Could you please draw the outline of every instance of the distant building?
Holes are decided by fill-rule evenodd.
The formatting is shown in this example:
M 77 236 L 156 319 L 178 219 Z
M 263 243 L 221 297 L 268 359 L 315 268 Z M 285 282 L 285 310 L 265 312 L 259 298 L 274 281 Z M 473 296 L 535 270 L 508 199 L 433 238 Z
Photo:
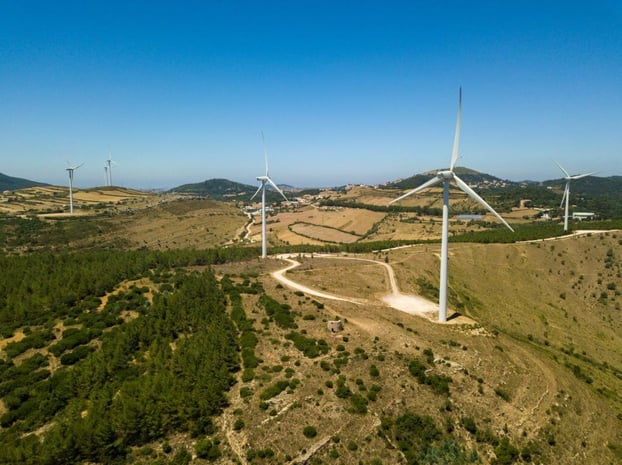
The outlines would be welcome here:
M 457 219 L 462 220 L 480 220 L 484 217 L 482 215 L 476 214 L 459 214 L 461 215 L 457 215 Z
M 592 212 L 573 212 L 572 215 L 572 219 L 581 221 L 584 220 L 591 220 L 595 218 L 596 214 Z
M 343 324 L 341 320 L 338 320 L 334 321 L 328 321 L 327 326 L 328 330 L 332 333 L 343 331 Z

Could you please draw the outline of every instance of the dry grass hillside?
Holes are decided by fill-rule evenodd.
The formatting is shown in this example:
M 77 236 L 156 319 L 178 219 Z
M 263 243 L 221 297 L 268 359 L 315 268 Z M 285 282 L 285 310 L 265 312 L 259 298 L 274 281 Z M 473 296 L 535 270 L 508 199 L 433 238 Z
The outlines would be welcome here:
M 131 244 L 131 248 L 144 247 L 155 249 L 203 248 L 223 246 L 237 241 L 243 233 L 247 218 L 234 204 L 204 199 L 202 200 L 176 200 L 160 203 L 149 208 L 139 210 L 130 215 L 119 215 L 105 221 L 111 225 L 115 235 L 120 235 Z
M 257 281 L 287 316 L 267 307 L 258 293 L 241 293 L 243 308 L 257 338 L 254 368 L 243 368 L 229 394 L 229 405 L 217 420 L 213 437 L 223 454 L 210 460 L 194 457 L 192 463 L 247 464 L 280 464 L 291 463 L 365 465 L 420 463 L 485 464 L 537 463 L 542 464 L 622 464 L 622 279 L 622 233 L 607 233 L 519 244 L 450 244 L 449 280 L 450 309 L 470 318 L 471 323 L 441 324 L 387 307 L 380 298 L 389 291 L 389 279 L 381 264 L 331 258 L 305 258 L 286 277 L 316 290 L 354 300 L 358 303 L 316 297 L 282 286 L 269 273 L 288 264 L 274 259 L 214 266 L 215 273 L 249 289 Z M 154 249 L 205 248 L 243 242 L 248 218 L 233 204 L 208 200 L 130 196 L 131 192 L 108 191 L 81 198 L 80 202 L 95 202 L 101 213 L 72 219 L 43 217 L 45 240 L 56 240 L 53 231 L 70 247 L 113 246 Z M 307 206 L 269 216 L 269 238 L 272 243 L 314 243 L 407 238 L 439 238 L 439 218 L 351 209 Z M 428 244 L 360 256 L 391 264 L 402 292 L 437 300 L 439 244 Z M 132 452 L 136 463 L 169 463 L 165 445 L 197 447 L 197 439 L 181 433 Z M 38 195 L 62 202 L 54 189 L 34 194 L 28 202 L 13 200 L 5 204 L 39 205 L 31 211 L 43 213 L 61 206 L 36 204 Z M 389 197 L 361 187 L 354 195 L 368 203 L 383 204 Z M 330 320 L 342 320 L 345 330 L 334 334 L 326 328 Z M 481 227 L 453 220 L 451 232 Z M 250 227 L 250 238 L 260 240 L 257 223 Z M 438 202 L 428 195 L 411 202 Z M 413 456 L 407 445 L 417 444 L 419 455 Z M 522 221 L 528 212 L 515 213 L 513 221 Z
M 369 263 L 318 258 L 306 259 L 301 267 L 287 274 L 290 279 L 329 293 L 367 300 L 365 305 L 316 298 L 286 289 L 266 276 L 267 270 L 259 263 L 230 267 L 220 271 L 260 277 L 269 295 L 291 306 L 296 316 L 297 332 L 309 338 L 324 339 L 331 350 L 314 358 L 305 357 L 289 337 L 291 330 L 277 327 L 253 295 L 245 298 L 245 305 L 261 337 L 255 353 L 262 361 L 253 380 L 236 384 L 221 426 L 228 453 L 221 463 L 307 463 L 380 464 L 407 463 L 390 426 L 407 411 L 429 417 L 446 436 L 444 450 L 429 451 L 454 461 L 421 463 L 620 463 L 622 459 L 622 350 L 619 282 L 622 259 L 619 250 L 621 236 L 613 233 L 527 244 L 497 245 L 452 244 L 450 263 L 450 306 L 477 321 L 470 325 L 442 325 L 386 307 L 377 299 L 389 288 L 382 267 Z M 376 256 L 393 264 L 402 292 L 432 294 L 438 283 L 438 246 L 429 245 L 391 251 Z M 434 383 L 420 383 L 408 367 L 413 359 L 425 364 L 426 376 L 449 379 L 449 395 L 434 389 Z M 499 441 L 507 441 L 519 451 L 512 461 L 503 461 Z M 338 318 L 345 322 L 345 331 L 334 336 L 326 329 L 326 321 Z M 280 380 L 290 381 L 287 387 L 274 396 L 265 393 Z M 367 400 L 365 409 L 352 400 L 354 393 Z M 471 461 L 457 449 L 471 452 Z
M 69 197 L 68 188 L 55 186 L 42 186 L 9 191 L 0 195 L 0 213 L 12 215 L 36 215 L 61 216 L 69 214 Z M 151 194 L 135 190 L 115 187 L 101 187 L 89 189 L 80 189 L 74 188 L 74 214 L 82 216 L 96 214 L 106 210 L 115 211 L 121 211 L 129 209 L 143 208 L 149 204 L 150 200 L 155 197 Z

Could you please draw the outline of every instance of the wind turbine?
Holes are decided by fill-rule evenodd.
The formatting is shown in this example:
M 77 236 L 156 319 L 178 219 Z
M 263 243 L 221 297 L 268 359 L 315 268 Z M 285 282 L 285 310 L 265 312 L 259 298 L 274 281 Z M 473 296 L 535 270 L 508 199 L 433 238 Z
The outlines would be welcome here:
M 70 214 L 74 215 L 73 214 L 74 210 L 73 205 L 73 183 L 74 171 L 80 167 L 85 163 L 79 163 L 81 164 L 75 166 L 71 166 L 69 162 L 67 162 L 68 166 L 66 169 L 68 173 L 69 177 L 69 186 L 70 208 Z
M 595 174 L 596 172 L 589 173 L 585 174 L 575 175 L 570 175 L 557 161 L 553 160 L 565 175 L 566 184 L 560 205 L 560 209 L 565 203 L 564 227 L 564 231 L 568 230 L 569 199 L 570 193 L 570 184 L 571 180 L 579 179 Z
M 111 159 L 110 155 L 109 157 L 106 161 L 107 165 L 104 167 L 106 168 L 107 186 L 112 186 L 112 163 L 117 164 Z
M 283 192 L 279 189 L 269 176 L 267 152 L 263 132 L 261 134 L 264 148 L 265 168 L 265 175 L 256 178 L 260 183 L 259 188 L 251 198 L 251 200 L 256 197 L 260 190 L 262 194 L 261 196 L 262 200 L 261 209 L 262 231 L 262 258 L 266 258 L 267 256 L 266 218 L 266 202 L 265 197 L 267 184 L 270 184 L 287 202 L 287 199 Z
M 462 92 L 460 87 L 459 96 L 457 121 L 455 130 L 452 154 L 450 166 L 448 170 L 441 170 L 431 179 L 420 186 L 393 200 L 390 205 L 422 190 L 437 184 L 443 183 L 443 201 L 442 216 L 443 220 L 442 227 L 441 257 L 440 272 L 439 299 L 439 322 L 446 322 L 447 318 L 447 281 L 448 259 L 448 234 L 449 212 L 449 189 L 451 181 L 471 198 L 487 209 L 501 221 L 506 226 L 513 231 L 507 222 L 487 203 L 463 181 L 455 174 L 454 169 L 458 156 L 461 119 L 461 108 Z

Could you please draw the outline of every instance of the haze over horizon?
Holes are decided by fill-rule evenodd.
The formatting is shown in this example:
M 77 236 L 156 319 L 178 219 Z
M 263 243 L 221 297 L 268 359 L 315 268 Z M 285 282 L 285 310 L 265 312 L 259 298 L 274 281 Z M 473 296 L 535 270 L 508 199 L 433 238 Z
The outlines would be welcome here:
M 463 89 L 462 130 L 459 165 L 513 181 L 557 179 L 563 175 L 551 159 L 559 161 L 571 174 L 599 171 L 598 176 L 619 175 L 622 150 L 622 86 L 622 4 L 605 0 L 586 5 L 555 1 L 512 4 L 477 2 L 358 2 L 355 7 L 333 2 L 186 2 L 182 4 L 127 2 L 11 2 L 2 6 L 0 20 L 0 98 L 4 110 L 0 116 L 0 173 L 58 185 L 67 184 L 66 161 L 85 164 L 75 174 L 75 187 L 104 185 L 104 160 L 110 156 L 119 163 L 113 167 L 113 184 L 139 188 L 168 188 L 218 177 L 254 185 L 264 169 L 261 130 L 265 133 L 271 175 L 276 183 L 303 187 L 386 182 L 449 165 L 460 85 Z

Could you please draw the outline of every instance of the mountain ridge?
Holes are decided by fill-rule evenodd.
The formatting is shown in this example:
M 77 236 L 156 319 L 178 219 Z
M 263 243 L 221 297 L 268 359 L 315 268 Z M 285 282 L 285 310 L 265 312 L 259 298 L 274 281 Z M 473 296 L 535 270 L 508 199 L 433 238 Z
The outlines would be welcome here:
M 0 192 L 8 190 L 15 190 L 29 187 L 44 186 L 49 185 L 47 184 L 34 181 L 22 178 L 14 177 L 7 175 L 3 173 L 0 173 Z

